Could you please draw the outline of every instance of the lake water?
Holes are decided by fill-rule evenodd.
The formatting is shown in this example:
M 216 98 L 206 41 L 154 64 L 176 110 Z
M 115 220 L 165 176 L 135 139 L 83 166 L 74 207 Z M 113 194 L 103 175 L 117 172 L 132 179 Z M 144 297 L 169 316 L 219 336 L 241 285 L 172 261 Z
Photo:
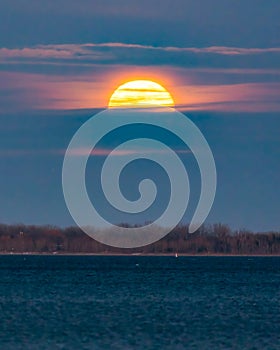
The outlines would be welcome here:
M 0 256 L 0 349 L 80 349 L 214 349 L 280 349 L 280 257 L 188 257 L 96 256 Z

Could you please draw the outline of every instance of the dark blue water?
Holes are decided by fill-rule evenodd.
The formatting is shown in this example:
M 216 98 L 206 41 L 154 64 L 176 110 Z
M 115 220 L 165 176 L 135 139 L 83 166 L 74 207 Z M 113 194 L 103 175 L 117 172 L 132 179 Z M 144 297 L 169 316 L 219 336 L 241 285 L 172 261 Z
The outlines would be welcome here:
M 146 257 L 134 256 L 125 257 L 63 256 L 0 256 L 0 349 L 152 349 L 280 349 L 280 258 L 214 257 Z

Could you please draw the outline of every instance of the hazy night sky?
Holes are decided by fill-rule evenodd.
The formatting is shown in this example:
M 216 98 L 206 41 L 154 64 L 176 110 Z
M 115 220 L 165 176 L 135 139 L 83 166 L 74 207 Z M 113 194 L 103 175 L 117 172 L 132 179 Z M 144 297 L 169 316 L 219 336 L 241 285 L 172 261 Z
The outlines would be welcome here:
M 64 151 L 76 130 L 98 110 L 106 108 L 110 96 L 118 86 L 128 80 L 151 79 L 164 85 L 174 98 L 177 108 L 187 114 L 203 132 L 211 147 L 216 161 L 218 176 L 217 196 L 207 222 L 224 222 L 235 228 L 247 228 L 259 231 L 280 229 L 279 203 L 280 147 L 280 0 L 161 0 L 116 0 L 84 1 L 64 0 L 51 1 L 31 0 L 0 0 L 0 169 L 1 175 L 0 222 L 9 223 L 72 225 L 73 221 L 64 203 L 61 182 L 61 170 Z M 130 173 L 131 191 L 127 196 L 133 196 L 133 180 L 137 180 L 137 172 L 132 168 Z M 163 185 L 165 180 L 158 175 L 158 169 L 153 172 Z M 113 220 L 121 221 L 126 219 L 113 214 Z M 99 156 L 96 162 L 100 162 L 103 157 Z

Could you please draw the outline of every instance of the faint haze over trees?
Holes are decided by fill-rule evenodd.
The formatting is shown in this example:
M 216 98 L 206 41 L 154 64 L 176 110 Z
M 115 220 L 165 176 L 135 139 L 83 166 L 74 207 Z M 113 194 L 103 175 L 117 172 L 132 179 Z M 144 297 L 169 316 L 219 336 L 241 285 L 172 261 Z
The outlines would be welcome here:
M 205 255 L 210 254 L 257 255 L 280 255 L 280 232 L 255 233 L 247 230 L 232 231 L 227 225 L 220 224 L 208 225 L 204 225 L 195 234 L 189 234 L 185 225 L 179 226 L 161 240 L 153 244 L 144 247 L 131 249 L 123 249 L 110 247 L 102 244 L 90 238 L 77 227 L 61 228 L 50 226 L 44 226 L 8 225 L 0 224 L 0 253 L 53 253 L 57 254 L 70 253 L 88 253 L 107 254 L 114 253 L 129 254 L 133 253 L 156 254 L 171 254 L 175 253 L 188 254 L 201 254 Z

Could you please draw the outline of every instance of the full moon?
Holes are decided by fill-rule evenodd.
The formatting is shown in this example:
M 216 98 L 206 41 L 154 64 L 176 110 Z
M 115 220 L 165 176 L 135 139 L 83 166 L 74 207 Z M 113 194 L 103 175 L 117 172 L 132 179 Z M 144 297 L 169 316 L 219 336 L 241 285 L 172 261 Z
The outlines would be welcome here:
M 126 83 L 118 87 L 113 94 L 110 99 L 108 106 L 110 108 L 128 108 L 151 107 L 174 107 L 174 101 L 169 92 L 163 87 L 159 84 L 155 82 L 148 80 L 134 80 Z

